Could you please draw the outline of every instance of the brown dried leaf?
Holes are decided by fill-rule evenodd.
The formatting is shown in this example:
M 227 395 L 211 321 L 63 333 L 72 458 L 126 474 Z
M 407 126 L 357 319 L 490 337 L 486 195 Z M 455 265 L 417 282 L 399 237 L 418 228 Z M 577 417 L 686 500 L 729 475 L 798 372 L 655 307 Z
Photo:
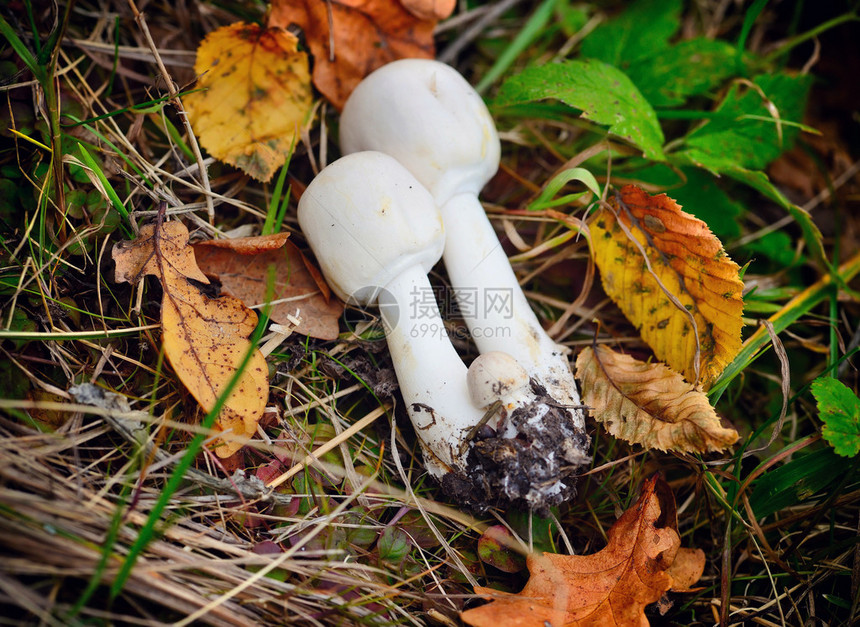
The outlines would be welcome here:
M 689 382 L 708 384 L 713 381 L 740 351 L 741 343 L 743 284 L 739 277 L 739 267 L 726 254 L 720 242 L 702 221 L 682 211 L 675 201 L 664 194 L 652 196 L 632 185 L 626 185 L 610 202 L 612 209 L 602 208 L 589 219 L 594 258 L 601 273 L 604 289 L 639 330 L 658 358 L 686 377 Z M 697 336 L 700 352 L 697 365 Z M 697 366 L 700 376 L 697 382 Z
M 591 407 L 591 415 L 614 436 L 650 449 L 703 453 L 723 450 L 738 440 L 738 433 L 733 429 L 723 428 L 719 418 L 704 393 L 685 381 L 681 376 L 660 363 L 645 363 L 614 351 L 603 345 L 598 345 L 596 351 L 588 348 L 582 351 L 576 361 L 576 376 L 581 383 L 584 403 Z
M 214 298 L 206 294 L 199 284 L 208 284 L 208 280 L 195 263 L 193 250 L 188 245 L 188 230 L 179 222 L 159 222 L 143 226 L 136 240 L 121 242 L 114 246 L 112 253 L 116 266 L 116 280 L 135 283 L 145 275 L 155 275 L 162 284 L 162 337 L 165 354 L 177 375 L 205 411 L 210 411 L 251 346 L 249 338 L 257 323 L 257 315 L 234 297 L 226 295 Z M 267 366 L 261 353 L 255 349 L 245 370 L 219 414 L 217 425 L 221 431 L 232 430 L 233 436 L 250 437 L 263 413 L 268 396 Z M 220 457 L 228 457 L 241 447 L 242 443 L 231 438 L 223 438 L 215 450 Z
M 337 2 L 325 2 L 321 0 L 272 0 L 267 25 L 285 28 L 295 23 L 303 30 L 309 47 L 314 57 L 313 83 L 336 108 L 341 109 L 354 88 L 369 73 L 387 63 L 402 58 L 434 58 L 433 32 L 436 21 L 419 18 L 407 11 L 401 3 L 388 0 L 341 0 Z
M 415 16 L 424 20 L 433 20 L 437 21 L 442 20 L 451 15 L 456 5 L 456 0 L 400 0 L 407 10 Z
M 273 321 L 287 325 L 298 310 L 301 322 L 295 329 L 300 333 L 326 340 L 335 340 L 339 333 L 339 319 L 343 312 L 343 302 L 330 298 L 329 289 L 317 271 L 315 275 L 309 268 L 313 268 L 296 246 L 286 239 L 287 234 L 196 242 L 194 249 L 198 265 L 209 274 L 217 276 L 226 292 L 253 308 L 265 301 L 270 276 L 274 278 L 273 289 L 274 304 L 269 315 Z
M 195 70 L 199 77 L 197 87 L 202 89 L 182 98 L 191 123 L 203 146 L 215 157 L 239 168 L 257 180 L 268 181 L 290 154 L 295 137 L 309 121 L 312 101 L 307 54 L 297 50 L 298 38 L 285 30 L 277 28 L 261 29 L 258 25 L 239 22 L 223 27 L 209 34 L 198 49 Z
M 273 250 L 283 247 L 290 235 L 287 231 L 268 235 L 230 238 L 229 239 L 207 240 L 195 243 L 195 246 L 201 246 L 228 249 L 242 255 L 254 255 Z M 195 257 L 199 265 L 199 259 L 195 248 Z
M 672 578 L 672 582 L 671 590 L 677 592 L 686 592 L 691 591 L 693 585 L 700 580 L 704 572 L 706 561 L 705 553 L 700 549 L 696 549 L 681 547 L 678 551 L 672 564 L 669 568 L 668 572 Z
M 671 587 L 672 579 L 667 572 L 680 545 L 680 539 L 676 531 L 670 527 L 657 528 L 656 524 L 661 514 L 661 505 L 655 489 L 656 478 L 646 482 L 639 500 L 620 517 L 608 532 L 608 545 L 598 553 L 585 556 L 573 556 L 550 554 L 533 554 L 527 558 L 531 576 L 524 589 L 518 594 L 503 593 L 487 588 L 476 587 L 475 592 L 492 597 L 491 603 L 464 612 L 460 615 L 464 622 L 475 627 L 533 627 L 547 625 L 573 627 L 587 626 L 604 627 L 613 626 L 648 625 L 644 610 L 645 606 L 658 600 Z

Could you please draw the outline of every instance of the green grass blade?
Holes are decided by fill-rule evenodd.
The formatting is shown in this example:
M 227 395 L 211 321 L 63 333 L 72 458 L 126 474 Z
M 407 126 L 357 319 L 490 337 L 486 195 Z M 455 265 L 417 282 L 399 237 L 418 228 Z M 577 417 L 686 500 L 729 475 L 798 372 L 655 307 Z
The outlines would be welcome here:
M 261 315 L 258 324 L 250 338 L 250 347 L 212 408 L 207 414 L 201 424 L 203 431 L 195 435 L 182 458 L 180 459 L 152 509 L 146 522 L 139 532 L 111 587 L 110 598 L 115 599 L 123 589 L 139 556 L 156 535 L 156 526 L 174 493 L 178 490 L 187 472 L 207 437 L 206 431 L 212 428 L 218 415 L 246 369 L 252 356 L 258 349 L 257 345 L 262 337 L 268 321 L 267 316 Z
M 122 228 L 127 237 L 132 237 L 132 232 L 130 228 L 131 223 L 129 214 L 116 192 L 97 163 L 87 150 L 83 144 L 79 143 L 78 146 L 82 161 L 97 177 L 103 186 L 113 206 L 123 218 Z
M 780 333 L 827 298 L 838 284 L 848 282 L 860 272 L 860 251 L 838 268 L 835 275 L 827 275 L 786 303 L 779 312 L 770 317 L 769 321 L 773 326 L 776 333 Z M 708 393 L 712 403 L 715 404 L 732 380 L 767 350 L 769 339 L 768 331 L 762 325 L 745 341 L 741 350 L 735 358 L 726 368 Z
M 544 31 L 545 27 L 553 13 L 557 0 L 544 0 L 510 44 L 499 57 L 475 88 L 478 93 L 483 93 L 499 78 L 507 71 L 519 55 L 531 45 Z
M 42 84 L 47 81 L 47 73 L 43 67 L 39 64 L 36 58 L 30 51 L 19 37 L 14 28 L 0 15 L 0 32 L 9 42 L 15 52 L 31 72 L 39 83 Z
M 294 134 L 289 153 L 279 173 L 269 206 L 262 231 L 262 235 L 266 235 L 274 233 L 279 229 L 286 211 L 286 207 L 289 200 L 290 192 L 288 188 L 286 195 L 282 196 L 283 190 L 292 156 L 296 145 L 296 134 Z

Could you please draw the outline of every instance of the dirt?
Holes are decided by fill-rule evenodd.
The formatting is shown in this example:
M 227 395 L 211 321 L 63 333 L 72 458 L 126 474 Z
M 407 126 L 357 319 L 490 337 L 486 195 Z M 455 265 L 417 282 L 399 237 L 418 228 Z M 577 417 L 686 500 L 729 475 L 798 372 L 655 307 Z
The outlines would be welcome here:
M 546 390 L 532 380 L 532 389 L 537 397 L 536 401 L 513 411 L 508 419 L 515 428 L 517 434 L 511 438 L 498 436 L 490 428 L 480 431 L 468 455 L 469 474 L 465 477 L 450 473 L 443 478 L 442 486 L 447 496 L 462 507 L 478 512 L 494 507 L 510 506 L 533 511 L 541 516 L 549 516 L 550 508 L 575 498 L 578 474 L 590 463 L 590 439 L 586 433 L 576 427 L 573 416 L 569 410 L 558 405 L 546 394 Z

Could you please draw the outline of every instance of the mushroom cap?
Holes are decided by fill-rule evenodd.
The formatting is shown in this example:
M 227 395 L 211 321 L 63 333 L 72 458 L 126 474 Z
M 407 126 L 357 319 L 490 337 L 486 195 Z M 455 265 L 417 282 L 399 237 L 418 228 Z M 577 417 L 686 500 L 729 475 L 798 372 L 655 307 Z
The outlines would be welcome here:
M 429 59 L 403 59 L 388 64 L 373 72 L 358 85 L 345 104 L 340 121 L 340 143 L 344 154 L 365 150 L 378 150 L 393 156 L 410 170 L 430 191 L 441 205 L 458 193 L 478 193 L 499 167 L 500 143 L 494 122 L 481 97 L 459 73 L 448 65 Z
M 313 180 L 302 195 L 298 205 L 298 221 L 331 287 L 340 298 L 368 305 L 375 300 L 379 290 L 408 268 L 418 265 L 427 273 L 439 261 L 444 247 L 444 232 L 439 211 L 431 195 L 408 170 L 390 156 L 376 152 L 359 152 L 339 159 L 322 170 Z
M 480 409 L 486 407 L 498 400 L 505 401 L 528 385 L 530 380 L 528 373 L 513 357 L 506 353 L 498 351 L 491 351 L 480 355 L 474 360 L 468 369 L 467 376 L 467 384 L 473 404 Z

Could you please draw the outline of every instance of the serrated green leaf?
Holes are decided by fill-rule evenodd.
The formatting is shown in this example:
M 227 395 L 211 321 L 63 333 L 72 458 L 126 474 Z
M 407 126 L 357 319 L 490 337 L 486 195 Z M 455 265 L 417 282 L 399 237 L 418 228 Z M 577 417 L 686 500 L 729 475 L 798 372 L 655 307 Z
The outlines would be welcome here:
M 824 423 L 822 434 L 824 438 L 833 448 L 838 455 L 846 457 L 853 457 L 860 452 L 860 398 L 849 388 L 836 379 L 829 377 L 821 377 L 812 382 L 811 391 L 816 400 L 820 418 Z
M 722 41 L 697 38 L 684 41 L 659 51 L 655 54 L 635 61 L 626 70 L 645 98 L 655 107 L 666 107 L 682 104 L 689 97 L 704 93 L 716 87 L 733 74 L 734 67 L 735 49 L 730 45 Z
M 661 161 L 665 159 L 662 149 L 664 138 L 655 112 L 628 77 L 618 69 L 601 61 L 590 60 L 586 61 L 570 61 L 529 68 L 521 73 L 510 78 L 501 86 L 495 104 L 500 106 L 519 104 L 551 98 L 559 100 L 582 111 L 582 116 L 596 123 L 609 126 L 610 132 L 641 148 L 648 159 Z
M 792 146 L 799 130 L 796 124 L 802 117 L 811 80 L 810 76 L 791 76 L 787 74 L 774 74 L 757 76 L 753 81 L 758 89 L 739 83 L 733 85 L 711 119 L 688 135 L 685 143 L 691 149 L 705 155 L 706 160 L 731 163 L 740 168 L 762 169 Z M 778 115 L 778 121 L 773 112 L 774 107 Z
M 581 52 L 582 57 L 597 59 L 622 68 L 628 63 L 640 58 L 651 55 L 667 46 L 669 38 L 678 30 L 680 24 L 681 0 L 638 0 L 626 5 L 620 14 L 598 26 L 582 43 Z

